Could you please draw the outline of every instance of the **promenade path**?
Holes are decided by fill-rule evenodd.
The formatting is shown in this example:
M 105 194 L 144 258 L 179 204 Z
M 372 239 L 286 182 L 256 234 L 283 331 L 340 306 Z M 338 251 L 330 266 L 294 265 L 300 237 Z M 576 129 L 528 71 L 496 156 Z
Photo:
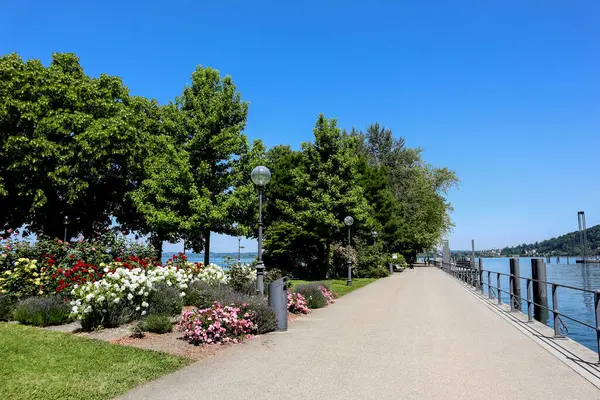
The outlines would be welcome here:
M 290 324 L 290 331 L 258 337 L 242 345 L 234 346 L 214 356 L 131 391 L 122 399 L 294 399 L 509 399 L 600 399 L 600 390 L 489 308 L 452 278 L 436 268 L 416 268 L 373 283 L 344 297 L 332 306 L 311 313 Z

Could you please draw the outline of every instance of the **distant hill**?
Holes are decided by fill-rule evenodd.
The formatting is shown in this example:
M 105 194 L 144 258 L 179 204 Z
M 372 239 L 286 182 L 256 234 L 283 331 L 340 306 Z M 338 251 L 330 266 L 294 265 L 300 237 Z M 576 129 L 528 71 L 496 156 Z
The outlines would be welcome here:
M 531 255 L 535 249 L 535 254 L 575 255 L 580 255 L 582 251 L 578 231 L 574 231 L 558 237 L 531 244 L 524 244 L 513 247 L 509 247 L 502 249 L 502 255 Z M 596 255 L 600 253 L 600 224 L 587 229 L 587 238 L 586 255 Z

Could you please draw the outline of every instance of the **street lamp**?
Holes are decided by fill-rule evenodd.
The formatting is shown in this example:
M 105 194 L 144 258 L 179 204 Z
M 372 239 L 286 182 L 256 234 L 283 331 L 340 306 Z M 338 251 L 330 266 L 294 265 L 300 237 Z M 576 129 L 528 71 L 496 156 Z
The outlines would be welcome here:
M 241 264 L 241 248 L 244 248 L 244 246 L 241 246 L 241 241 L 242 237 L 240 236 L 236 239 L 238 239 L 238 264 Z
M 348 271 L 347 287 L 352 285 L 352 265 L 350 253 L 351 243 L 351 237 L 350 228 L 354 221 L 352 217 L 351 216 L 347 216 L 344 220 L 344 224 L 348 227 L 348 243 L 347 254 L 348 262 L 347 260 L 348 266 L 347 265 Z
M 64 242 L 67 242 L 67 225 L 72 221 L 70 221 L 68 216 L 64 216 L 64 222 L 63 222 L 65 227 L 64 234 Z
M 378 232 L 376 231 L 372 231 L 371 234 L 374 240 L 374 243 L 375 245 L 378 237 Z
M 257 279 L 257 290 L 260 296 L 264 296 L 264 266 L 262 260 L 262 230 L 263 226 L 262 219 L 262 189 L 270 180 L 271 174 L 268 168 L 263 166 L 256 166 L 251 173 L 251 178 L 254 184 L 258 186 L 259 196 L 259 206 L 258 229 L 258 258 L 256 267 Z

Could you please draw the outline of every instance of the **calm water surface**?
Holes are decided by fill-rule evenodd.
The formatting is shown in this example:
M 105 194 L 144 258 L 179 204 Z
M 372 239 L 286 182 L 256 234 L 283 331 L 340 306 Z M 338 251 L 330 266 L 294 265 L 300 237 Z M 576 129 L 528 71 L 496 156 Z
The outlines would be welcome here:
M 600 290 L 600 264 L 575 264 L 576 257 L 570 257 L 567 262 L 567 257 L 551 257 L 551 263 L 547 263 L 547 281 L 572 286 L 589 290 Z M 557 291 L 558 297 L 558 311 L 589 324 L 595 326 L 594 294 L 559 287 Z M 594 330 L 567 319 L 562 318 L 568 329 L 568 336 L 572 339 L 598 352 L 596 334 Z M 483 269 L 509 274 L 509 258 L 483 258 Z M 531 277 L 531 258 L 521 257 L 520 262 L 520 273 L 522 277 Z M 503 290 L 509 291 L 509 281 L 507 276 L 501 276 L 501 286 Z M 548 308 L 553 309 L 551 287 L 549 284 L 547 288 L 548 298 Z M 553 327 L 553 314 L 548 312 L 544 321 L 547 325 Z M 521 297 L 526 298 L 526 281 L 521 279 Z M 492 286 L 497 286 L 496 275 L 491 273 Z M 522 312 L 527 313 L 527 302 L 521 302 Z M 508 303 L 508 294 L 502 292 L 502 299 L 504 303 Z M 483 282 L 487 283 L 487 273 L 484 272 Z M 487 295 L 487 286 L 484 291 Z

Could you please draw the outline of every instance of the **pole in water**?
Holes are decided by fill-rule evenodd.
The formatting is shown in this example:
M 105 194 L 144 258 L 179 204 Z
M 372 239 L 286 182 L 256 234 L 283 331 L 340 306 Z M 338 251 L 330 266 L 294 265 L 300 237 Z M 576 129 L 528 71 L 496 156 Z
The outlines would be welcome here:
M 582 262 L 585 263 L 586 257 L 585 251 L 587 235 L 586 236 L 585 215 L 584 211 L 579 211 L 578 214 L 578 221 L 579 235 L 581 248 L 582 258 Z
M 521 296 L 520 273 L 520 262 L 519 258 L 511 258 L 510 261 L 511 286 L 511 293 L 513 294 L 513 298 L 511 300 L 511 310 L 516 311 L 521 311 Z
M 547 293 L 547 284 L 541 282 L 546 282 L 546 266 L 543 259 L 539 258 L 531 258 L 532 276 L 533 299 L 534 305 L 534 318 L 538 321 L 545 323 L 548 317 L 548 312 L 547 308 L 548 304 Z

